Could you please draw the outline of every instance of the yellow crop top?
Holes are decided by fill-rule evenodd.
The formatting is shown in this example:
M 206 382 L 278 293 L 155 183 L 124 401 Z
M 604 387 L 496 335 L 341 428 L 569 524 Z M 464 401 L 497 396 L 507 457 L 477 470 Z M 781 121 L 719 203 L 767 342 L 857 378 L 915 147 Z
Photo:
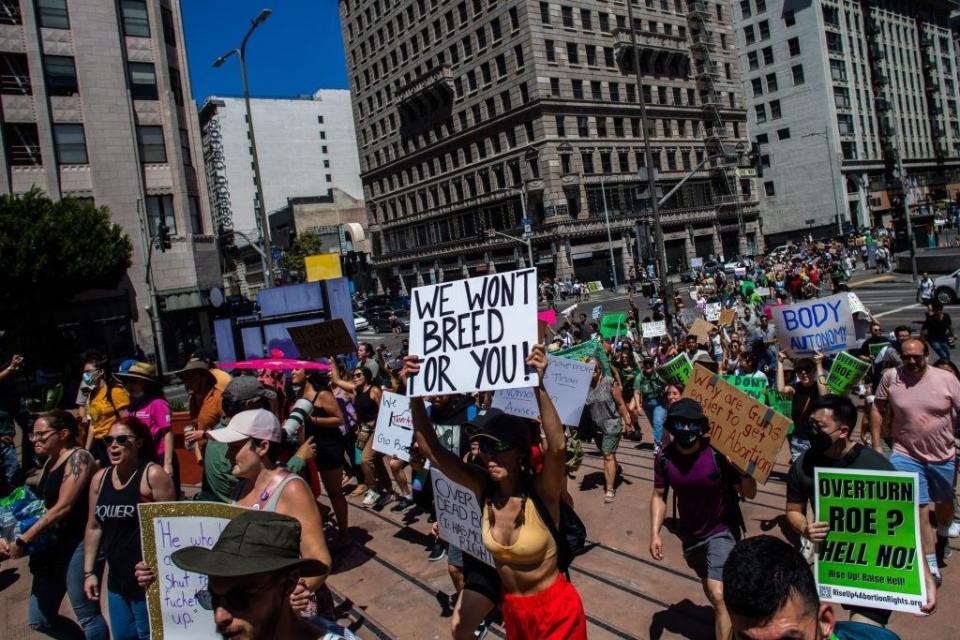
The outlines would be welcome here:
M 524 524 L 520 528 L 519 536 L 513 545 L 502 545 L 494 540 L 490 527 L 489 520 L 485 512 L 482 527 L 482 538 L 484 545 L 498 564 L 524 566 L 540 565 L 547 558 L 556 556 L 557 550 L 555 541 L 548 527 L 542 520 L 532 499 L 528 498 L 525 502 Z

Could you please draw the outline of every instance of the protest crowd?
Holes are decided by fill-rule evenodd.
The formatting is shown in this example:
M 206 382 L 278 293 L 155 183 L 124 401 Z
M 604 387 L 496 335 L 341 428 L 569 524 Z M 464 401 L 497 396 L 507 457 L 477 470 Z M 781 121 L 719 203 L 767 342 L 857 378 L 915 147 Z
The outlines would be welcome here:
M 713 612 L 716 638 L 890 639 L 900 637 L 886 627 L 892 616 L 916 616 L 917 635 L 938 606 L 937 588 L 948 579 L 949 541 L 960 534 L 956 495 L 960 373 L 951 358 L 954 336 L 951 321 L 922 279 L 916 297 L 924 306 L 921 328 L 884 326 L 846 287 L 854 269 L 890 269 L 886 238 L 879 236 L 869 258 L 862 236 L 846 242 L 805 242 L 740 262 L 728 273 L 721 263 L 702 264 L 689 273 L 689 291 L 673 294 L 645 267 L 629 274 L 627 312 L 594 319 L 576 305 L 589 299 L 591 286 L 574 280 L 535 282 L 533 298 L 506 302 L 484 288 L 484 298 L 510 328 L 468 345 L 438 331 L 431 317 L 474 310 L 469 279 L 460 300 L 456 282 L 413 290 L 410 337 L 397 352 L 360 342 L 355 351 L 254 369 L 217 361 L 212 353 L 198 352 L 171 376 L 187 388 L 189 420 L 182 443 L 203 469 L 200 487 L 183 484 L 163 377 L 142 358 L 113 364 L 94 351 L 83 356 L 77 402 L 34 414 L 0 414 L 2 477 L 0 481 L 0 560 L 29 557 L 29 627 L 52 638 L 144 638 L 174 604 L 161 602 L 151 611 L 151 593 L 172 567 L 205 577 L 190 601 L 213 614 L 209 634 L 235 638 L 353 638 L 352 632 L 336 624 L 326 576 L 351 546 L 348 505 L 399 515 L 419 510 L 433 523 L 434 540 L 421 561 L 446 563 L 454 586 L 452 638 L 481 638 L 496 616 L 510 639 L 587 638 L 587 613 L 568 570 L 598 522 L 581 520 L 568 485 L 589 448 L 603 456 L 602 501 L 633 513 L 653 561 L 692 569 Z M 167 558 L 144 552 L 164 528 L 145 519 L 209 512 L 175 510 L 216 503 L 228 514 L 216 543 L 182 545 Z M 653 488 L 645 504 L 618 503 L 618 448 L 625 442 L 646 442 L 653 450 Z M 746 526 L 741 509 L 772 476 L 786 484 L 785 536 L 773 537 Z M 0 373 L 0 385 L 30 364 L 17 354 Z M 510 278 L 536 277 L 532 270 L 495 275 L 506 293 Z M 781 448 L 790 452 L 786 474 L 772 469 Z M 451 500 L 477 517 L 452 521 Z M 666 536 L 679 537 L 683 557 L 666 551 Z M 16 451 L 17 426 L 27 451 Z

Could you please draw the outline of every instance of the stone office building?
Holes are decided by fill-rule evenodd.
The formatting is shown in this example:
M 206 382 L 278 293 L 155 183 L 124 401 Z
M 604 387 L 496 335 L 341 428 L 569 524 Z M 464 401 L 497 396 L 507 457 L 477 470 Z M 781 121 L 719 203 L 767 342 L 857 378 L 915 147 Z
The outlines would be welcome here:
M 620 281 L 628 275 L 637 258 L 650 259 L 648 171 L 641 135 L 640 95 L 648 106 L 649 132 L 659 192 L 664 193 L 704 161 L 704 166 L 662 207 L 667 257 L 671 271 L 687 266 L 691 257 L 754 252 L 760 240 L 756 190 L 748 170 L 739 170 L 716 158 L 721 150 L 747 152 L 744 104 L 731 21 L 731 2 L 639 1 L 632 3 L 632 24 L 626 3 L 589 0 L 573 3 L 520 0 L 339 0 L 375 263 L 381 287 L 397 292 L 416 285 L 526 266 L 527 247 L 506 237 L 487 237 L 487 228 L 518 237 L 524 233 L 523 211 L 528 218 L 538 275 L 610 281 L 606 212 Z M 634 74 L 634 34 L 643 81 L 642 95 Z

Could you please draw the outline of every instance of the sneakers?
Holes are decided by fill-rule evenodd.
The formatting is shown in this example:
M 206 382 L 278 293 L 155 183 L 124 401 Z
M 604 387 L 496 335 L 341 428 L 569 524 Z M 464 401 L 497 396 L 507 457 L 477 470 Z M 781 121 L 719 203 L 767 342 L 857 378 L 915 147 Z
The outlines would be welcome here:
M 403 496 L 399 496 L 397 500 L 396 504 L 390 509 L 391 513 L 401 513 L 405 511 L 414 505 L 413 499 Z
M 485 620 L 483 620 L 474 631 L 474 636 L 475 640 L 480 640 L 487 635 L 488 627 L 488 622 Z
M 948 529 L 948 538 L 955 538 L 960 537 L 960 521 L 953 521 Z
M 363 498 L 362 502 L 362 506 L 366 507 L 370 507 L 376 504 L 380 498 L 380 494 L 376 491 L 372 489 L 368 489 Z
M 438 540 L 434 542 L 429 554 L 428 559 L 431 562 L 436 562 L 446 557 L 446 546 L 442 541 Z
M 386 506 L 391 503 L 395 500 L 397 496 L 391 491 L 387 491 L 380 495 L 376 501 L 375 500 L 374 508 L 378 510 L 382 509 Z
M 615 497 L 615 491 L 613 490 L 608 490 L 605 492 L 604 499 L 604 503 L 611 503 L 614 501 Z

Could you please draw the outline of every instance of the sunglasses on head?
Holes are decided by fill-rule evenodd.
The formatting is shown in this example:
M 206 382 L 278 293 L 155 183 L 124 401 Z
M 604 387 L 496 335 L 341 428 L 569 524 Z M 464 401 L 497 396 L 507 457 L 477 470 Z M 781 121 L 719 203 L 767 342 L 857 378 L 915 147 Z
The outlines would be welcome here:
M 106 446 L 110 446 L 115 443 L 120 446 L 125 446 L 133 440 L 133 436 L 127 435 L 120 435 L 118 436 L 104 436 L 103 440 Z
M 493 441 L 486 439 L 477 440 L 480 452 L 487 455 L 495 453 L 504 453 L 514 448 L 514 444 L 503 441 Z
M 242 611 L 247 610 L 256 594 L 242 587 L 235 587 L 222 595 L 216 594 L 208 590 L 204 590 L 198 591 L 195 595 L 196 602 L 202 608 L 206 610 L 213 610 L 219 607 L 219 602 L 224 602 L 227 609 L 234 611 Z

